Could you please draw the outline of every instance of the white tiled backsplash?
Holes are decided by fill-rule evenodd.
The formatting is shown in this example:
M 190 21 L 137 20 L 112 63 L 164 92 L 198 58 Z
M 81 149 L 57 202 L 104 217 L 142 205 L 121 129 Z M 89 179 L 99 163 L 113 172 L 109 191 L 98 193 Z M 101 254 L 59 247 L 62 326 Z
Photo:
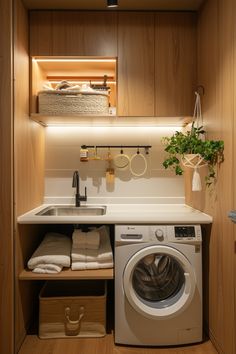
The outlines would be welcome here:
M 84 195 L 84 187 L 87 186 L 87 193 L 89 198 L 168 198 L 183 199 L 184 195 L 183 177 L 175 176 L 172 171 L 167 171 L 162 167 L 162 162 L 165 155 L 164 148 L 161 142 L 162 136 L 172 135 L 177 128 L 173 127 L 164 128 L 162 127 L 48 127 L 46 130 L 46 160 L 45 183 L 45 198 L 64 197 L 73 198 L 75 191 L 72 187 L 72 178 L 74 170 L 78 170 L 80 175 L 80 193 Z M 147 172 L 141 177 L 135 177 L 130 173 L 129 169 L 123 170 L 115 169 L 115 184 L 106 184 L 105 173 L 108 163 L 103 159 L 95 161 L 84 162 L 80 162 L 80 148 L 82 144 L 89 145 L 153 145 L 149 151 L 149 155 L 145 155 L 148 165 Z M 98 149 L 98 155 L 103 158 L 107 157 L 108 149 Z M 135 149 L 124 149 L 124 153 L 131 156 L 138 151 Z M 120 149 L 111 149 L 112 156 L 120 153 Z M 143 167 L 134 165 L 132 166 L 142 169 Z M 144 153 L 144 149 L 140 149 L 140 152 Z

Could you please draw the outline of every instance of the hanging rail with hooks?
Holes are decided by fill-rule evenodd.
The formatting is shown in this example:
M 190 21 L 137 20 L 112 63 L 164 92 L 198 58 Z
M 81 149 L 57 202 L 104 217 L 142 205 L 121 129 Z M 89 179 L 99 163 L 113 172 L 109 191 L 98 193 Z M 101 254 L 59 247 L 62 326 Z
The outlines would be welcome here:
M 121 149 L 126 148 L 124 149 L 131 148 L 141 148 L 148 149 L 153 147 L 150 145 L 83 145 L 80 147 L 85 148 L 98 148 L 96 149 L 103 148 L 109 148 L 107 149 L 117 148 Z

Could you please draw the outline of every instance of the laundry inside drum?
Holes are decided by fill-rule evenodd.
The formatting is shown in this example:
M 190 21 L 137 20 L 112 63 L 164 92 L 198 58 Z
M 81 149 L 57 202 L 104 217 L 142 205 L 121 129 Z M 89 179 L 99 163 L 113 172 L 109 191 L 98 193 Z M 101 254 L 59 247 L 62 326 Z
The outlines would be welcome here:
M 154 302 L 158 302 L 169 299 L 175 296 L 180 290 L 183 286 L 185 281 L 184 271 L 181 265 L 177 262 L 175 258 L 169 255 L 164 254 L 160 253 L 154 253 L 156 254 L 151 254 L 145 257 L 138 262 L 135 268 L 133 273 L 132 284 L 135 291 L 139 297 L 147 301 Z

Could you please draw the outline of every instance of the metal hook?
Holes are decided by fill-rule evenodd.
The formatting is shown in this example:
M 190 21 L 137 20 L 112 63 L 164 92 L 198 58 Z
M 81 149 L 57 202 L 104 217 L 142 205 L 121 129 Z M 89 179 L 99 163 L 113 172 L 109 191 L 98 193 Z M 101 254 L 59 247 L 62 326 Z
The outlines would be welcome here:
M 196 91 L 200 96 L 204 96 L 205 92 L 205 89 L 203 85 L 199 85 L 196 87 Z

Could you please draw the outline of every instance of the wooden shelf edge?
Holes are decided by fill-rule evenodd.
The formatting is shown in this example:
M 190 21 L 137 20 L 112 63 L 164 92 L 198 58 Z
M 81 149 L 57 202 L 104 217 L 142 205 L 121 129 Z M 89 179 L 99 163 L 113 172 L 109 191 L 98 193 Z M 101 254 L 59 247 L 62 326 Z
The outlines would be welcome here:
M 68 126 L 72 125 L 83 126 L 106 126 L 113 127 L 144 126 L 158 126 L 162 127 L 185 126 L 192 121 L 192 117 L 188 116 L 182 117 L 126 117 L 111 115 L 104 116 L 104 115 L 99 116 L 99 115 L 94 116 L 88 115 L 89 116 L 81 115 L 63 115 L 59 116 L 53 115 L 45 115 L 37 113 L 32 113 L 30 116 L 31 119 L 44 126 L 61 126 L 59 125 Z
M 70 280 L 91 279 L 113 279 L 114 277 L 114 270 L 111 268 L 107 269 L 85 270 L 77 271 L 73 271 L 70 269 L 63 269 L 60 273 L 54 274 L 40 274 L 34 273 L 31 271 L 27 269 L 23 270 L 19 275 L 19 280 Z

